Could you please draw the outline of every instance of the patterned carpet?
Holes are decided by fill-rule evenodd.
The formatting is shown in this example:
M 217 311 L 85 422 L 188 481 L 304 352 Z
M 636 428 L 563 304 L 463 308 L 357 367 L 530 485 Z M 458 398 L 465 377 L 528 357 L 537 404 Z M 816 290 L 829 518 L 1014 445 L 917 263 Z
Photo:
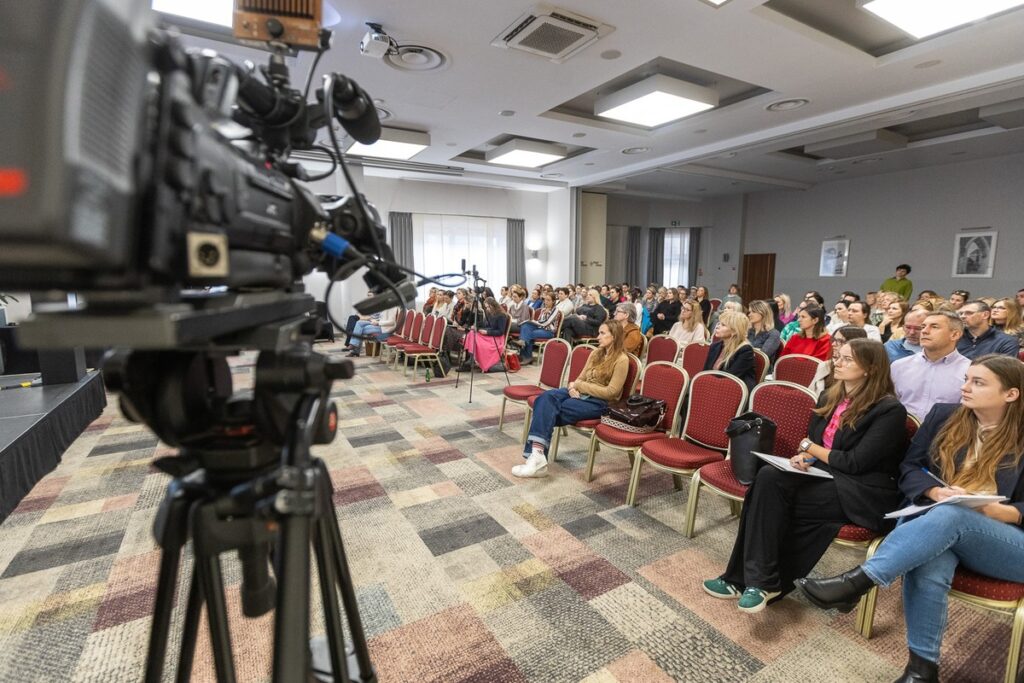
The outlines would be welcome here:
M 753 617 L 703 594 L 698 583 L 723 568 L 737 527 L 724 498 L 702 495 L 695 539 L 681 536 L 686 493 L 673 490 L 671 477 L 650 472 L 641 483 L 639 508 L 623 507 L 628 466 L 624 453 L 600 452 L 592 484 L 582 482 L 587 442 L 575 433 L 564 440 L 549 479 L 517 481 L 508 472 L 519 460 L 523 411 L 510 407 L 504 432 L 496 430 L 504 376 L 477 376 L 471 405 L 465 381 L 410 379 L 363 357 L 355 380 L 336 385 L 341 437 L 318 452 L 327 462 L 337 489 L 335 501 L 376 668 L 382 681 L 760 681 L 892 681 L 906 661 L 899 589 L 881 591 L 874 639 L 865 642 L 853 629 L 853 616 L 818 611 L 794 596 Z M 142 675 L 158 559 L 150 528 L 168 479 L 148 466 L 153 457 L 170 452 L 145 430 L 122 419 L 114 402 L 69 449 L 58 469 L 40 482 L 0 529 L 0 681 L 138 681 Z M 943 661 L 944 681 L 1001 681 L 1009 632 L 1008 620 L 952 604 Z M 234 557 L 225 555 L 235 655 L 241 681 L 268 680 L 271 617 L 247 621 L 240 616 Z M 836 573 L 857 563 L 857 552 L 834 547 L 817 571 Z M 204 630 L 194 669 L 194 680 L 214 680 Z M 251 356 L 235 363 L 236 387 L 251 383 Z M 511 376 L 517 384 L 535 380 L 536 367 Z

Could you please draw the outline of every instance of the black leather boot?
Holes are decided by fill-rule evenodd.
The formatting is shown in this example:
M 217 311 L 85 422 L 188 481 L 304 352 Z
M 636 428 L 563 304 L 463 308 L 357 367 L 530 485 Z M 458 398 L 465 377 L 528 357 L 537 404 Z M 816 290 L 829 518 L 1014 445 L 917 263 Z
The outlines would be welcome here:
M 901 677 L 897 679 L 894 683 L 938 683 L 939 680 L 937 663 L 932 662 L 910 651 L 908 663 Z
M 812 603 L 823 609 L 835 609 L 845 613 L 851 611 L 856 605 L 860 597 L 875 585 L 859 566 L 854 569 L 835 577 L 823 579 L 812 579 L 808 578 L 798 579 L 796 583 Z

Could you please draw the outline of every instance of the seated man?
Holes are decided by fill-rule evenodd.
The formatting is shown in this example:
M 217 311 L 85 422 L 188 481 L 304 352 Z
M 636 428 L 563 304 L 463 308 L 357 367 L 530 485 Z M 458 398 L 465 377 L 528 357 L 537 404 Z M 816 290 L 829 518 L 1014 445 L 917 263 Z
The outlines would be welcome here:
M 920 343 L 920 337 L 924 320 L 929 316 L 929 311 L 917 308 L 907 313 L 904 320 L 904 330 L 905 336 L 901 339 L 891 339 L 884 345 L 891 364 L 896 361 L 923 352 Z
M 957 350 L 963 355 L 970 359 L 975 359 L 987 354 L 993 353 L 1017 357 L 1020 349 L 1020 345 L 1016 338 L 1010 336 L 993 327 L 991 323 L 991 310 L 988 304 L 980 300 L 975 300 L 965 303 L 958 311 L 959 317 L 963 322 L 966 329 L 957 346 Z
M 576 313 L 565 318 L 562 327 L 561 337 L 571 344 L 578 337 L 591 337 L 596 335 L 600 326 L 607 318 L 607 312 L 600 302 L 600 292 L 594 288 L 587 291 L 585 303 L 576 309 Z
M 927 315 L 920 333 L 920 342 L 922 353 L 903 358 L 892 364 L 891 373 L 897 396 L 908 412 L 922 420 L 936 403 L 959 403 L 963 384 L 970 361 L 957 351 L 957 343 L 963 335 L 963 324 L 955 314 L 945 311 L 937 311 Z

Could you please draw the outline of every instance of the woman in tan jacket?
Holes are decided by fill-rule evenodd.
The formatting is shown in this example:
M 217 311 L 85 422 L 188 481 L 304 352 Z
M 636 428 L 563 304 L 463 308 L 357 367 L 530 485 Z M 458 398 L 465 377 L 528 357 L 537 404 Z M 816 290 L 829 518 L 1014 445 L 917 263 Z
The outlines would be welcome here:
M 600 325 L 597 338 L 598 348 L 590 356 L 579 377 L 565 388 L 547 390 L 536 399 L 524 455 L 526 463 L 512 467 L 512 474 L 519 477 L 542 477 L 547 475 L 547 462 L 546 453 L 555 428 L 572 424 L 584 419 L 595 419 L 604 414 L 609 401 L 615 400 L 620 396 L 628 374 L 629 360 L 623 349 L 624 334 L 622 325 L 614 319 Z

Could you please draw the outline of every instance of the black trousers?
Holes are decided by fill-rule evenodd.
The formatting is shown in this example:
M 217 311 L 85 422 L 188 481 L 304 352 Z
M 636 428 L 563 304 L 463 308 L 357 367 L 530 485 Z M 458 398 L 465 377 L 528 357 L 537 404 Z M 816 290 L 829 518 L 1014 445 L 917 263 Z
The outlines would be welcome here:
M 583 336 L 595 336 L 600 326 L 595 326 L 585 319 L 577 317 L 571 317 L 564 321 L 562 327 L 561 338 L 571 343 L 578 337 Z
M 784 595 L 792 590 L 794 579 L 805 577 L 820 559 L 841 527 L 848 522 L 839 502 L 837 489 L 833 480 L 784 472 L 766 464 L 759 471 L 745 498 L 736 539 L 723 579 L 741 587 L 755 587 L 767 591 L 780 591 Z

